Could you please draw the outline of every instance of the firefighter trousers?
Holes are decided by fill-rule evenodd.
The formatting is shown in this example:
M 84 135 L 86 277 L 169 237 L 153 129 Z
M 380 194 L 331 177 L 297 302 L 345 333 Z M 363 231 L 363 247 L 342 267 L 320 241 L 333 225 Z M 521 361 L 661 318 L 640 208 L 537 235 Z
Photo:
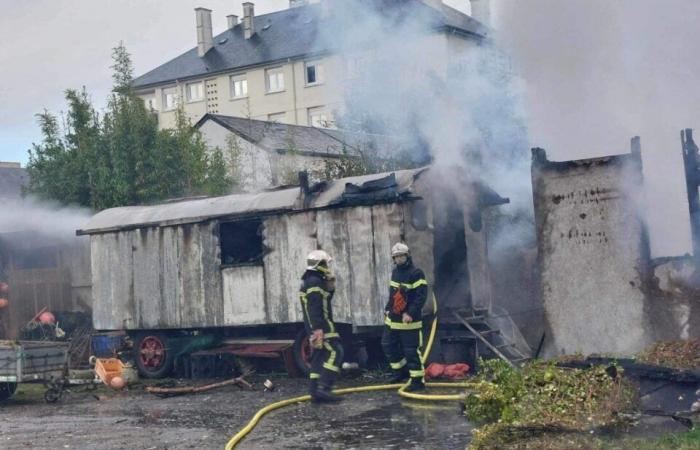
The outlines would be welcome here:
M 422 383 L 424 380 L 424 369 L 422 361 L 423 344 L 423 333 L 422 328 L 414 329 L 393 329 L 390 325 L 386 325 L 382 337 L 382 347 L 393 371 L 398 372 L 408 371 L 412 383 Z
M 319 349 L 314 348 L 311 357 L 311 363 L 310 380 L 313 382 L 318 382 L 325 387 L 330 388 L 340 372 L 340 368 L 344 357 L 344 350 L 339 338 L 332 338 L 323 340 L 323 347 Z

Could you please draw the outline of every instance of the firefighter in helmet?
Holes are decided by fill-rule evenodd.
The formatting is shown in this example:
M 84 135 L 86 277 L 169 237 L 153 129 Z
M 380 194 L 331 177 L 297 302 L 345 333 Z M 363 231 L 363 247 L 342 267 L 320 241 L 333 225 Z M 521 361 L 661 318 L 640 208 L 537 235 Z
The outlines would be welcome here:
M 309 389 L 313 402 L 336 402 L 342 399 L 331 392 L 332 386 L 340 371 L 344 353 L 339 334 L 333 321 L 332 300 L 335 289 L 335 279 L 329 267 L 332 258 L 325 252 L 321 250 L 314 250 L 307 256 L 307 266 L 302 278 L 300 296 L 303 312 L 305 328 L 312 348 L 310 380 Z
M 394 374 L 391 382 L 400 382 L 410 377 L 410 383 L 406 389 L 408 391 L 416 391 L 424 389 L 424 369 L 422 361 L 423 344 L 422 311 L 427 295 L 427 283 L 423 271 L 415 266 L 412 261 L 408 246 L 403 243 L 396 243 L 392 248 L 392 258 L 394 265 L 390 284 L 389 299 L 385 307 L 385 326 L 382 338 L 382 347 L 389 361 Z

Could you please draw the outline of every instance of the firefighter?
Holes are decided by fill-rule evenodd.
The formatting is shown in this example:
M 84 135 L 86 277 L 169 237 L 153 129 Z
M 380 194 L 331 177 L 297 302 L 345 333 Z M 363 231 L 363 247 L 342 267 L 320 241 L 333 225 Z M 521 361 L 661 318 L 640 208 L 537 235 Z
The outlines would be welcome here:
M 415 266 L 412 261 L 408 246 L 403 243 L 396 243 L 392 248 L 392 258 L 394 265 L 390 284 L 389 299 L 385 307 L 385 326 L 382 338 L 382 347 L 389 361 L 393 372 L 392 382 L 400 382 L 410 377 L 410 382 L 405 391 L 418 391 L 424 389 L 424 369 L 422 361 L 423 344 L 422 311 L 427 295 L 427 283 L 423 271 Z
M 329 266 L 332 259 L 327 253 L 321 250 L 314 250 L 307 256 L 307 266 L 302 278 L 300 295 L 303 311 L 305 328 L 312 348 L 311 365 L 309 389 L 313 402 L 336 402 L 342 399 L 338 396 L 331 391 L 335 378 L 339 375 L 344 353 L 336 326 L 333 321 L 332 300 L 335 289 L 335 280 Z

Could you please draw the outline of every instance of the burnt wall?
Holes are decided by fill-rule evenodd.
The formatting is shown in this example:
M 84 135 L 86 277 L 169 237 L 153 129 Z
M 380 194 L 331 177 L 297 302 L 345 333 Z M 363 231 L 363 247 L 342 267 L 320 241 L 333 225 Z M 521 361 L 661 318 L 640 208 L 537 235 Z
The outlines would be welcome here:
M 532 176 L 538 247 L 538 266 L 548 335 L 545 341 L 545 356 L 577 352 L 588 353 L 604 352 L 630 354 L 638 351 L 655 339 L 648 319 L 649 303 L 645 290 L 649 257 L 649 248 L 644 223 L 638 212 L 637 194 L 642 192 L 642 165 L 639 151 L 624 155 L 560 163 L 548 161 L 543 150 L 536 148 L 533 152 Z

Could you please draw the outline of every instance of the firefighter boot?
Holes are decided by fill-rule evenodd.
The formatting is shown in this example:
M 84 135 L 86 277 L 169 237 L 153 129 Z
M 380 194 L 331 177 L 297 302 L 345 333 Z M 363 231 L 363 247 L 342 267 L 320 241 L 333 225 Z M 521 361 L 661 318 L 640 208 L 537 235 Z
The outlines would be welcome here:
M 404 366 L 404 368 L 398 370 L 394 370 L 393 372 L 393 376 L 391 377 L 389 381 L 391 384 L 400 383 L 408 379 L 409 377 L 409 373 L 408 369 Z
M 425 385 L 422 379 L 412 379 L 411 381 L 405 389 L 404 391 L 407 392 L 414 392 L 421 391 L 425 389 Z
M 327 402 L 332 403 L 342 401 L 341 397 L 331 392 L 331 388 L 327 386 L 321 385 L 316 391 L 314 395 L 312 395 L 312 401 L 318 403 L 323 402 Z
M 311 379 L 309 383 L 309 393 L 313 400 L 318 392 L 318 380 L 316 379 Z

